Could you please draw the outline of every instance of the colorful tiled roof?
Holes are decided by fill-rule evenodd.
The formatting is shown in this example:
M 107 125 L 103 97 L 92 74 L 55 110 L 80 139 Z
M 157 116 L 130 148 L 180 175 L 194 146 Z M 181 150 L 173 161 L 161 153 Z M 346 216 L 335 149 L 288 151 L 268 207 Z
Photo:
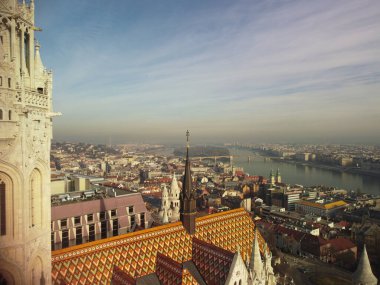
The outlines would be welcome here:
M 70 284 L 109 284 L 112 276 L 112 272 L 115 265 L 134 278 L 155 272 L 157 251 L 179 263 L 187 261 L 192 259 L 192 237 L 186 231 L 180 222 L 166 225 L 88 243 L 52 252 L 52 280 L 54 285 L 62 282 Z M 254 224 L 249 214 L 243 209 L 237 209 L 202 217 L 196 219 L 196 238 L 209 242 L 234 253 L 239 245 L 244 260 L 250 255 L 254 234 Z M 263 238 L 259 237 L 261 247 L 263 247 Z
M 318 208 L 326 210 L 332 209 L 338 207 L 346 206 L 347 204 L 347 203 L 341 200 L 329 203 L 324 203 L 326 204 L 312 202 L 310 201 L 302 200 L 295 203 L 300 204 L 307 206 Z

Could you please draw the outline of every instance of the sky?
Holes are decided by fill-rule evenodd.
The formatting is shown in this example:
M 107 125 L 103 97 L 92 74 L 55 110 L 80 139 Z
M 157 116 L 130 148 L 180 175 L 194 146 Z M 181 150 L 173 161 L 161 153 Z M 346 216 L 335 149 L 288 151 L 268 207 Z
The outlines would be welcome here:
M 41 55 L 45 66 L 53 71 L 53 98 L 54 110 L 64 115 L 54 118 L 54 139 L 59 140 L 104 143 L 144 142 L 161 143 L 176 143 L 184 141 L 186 129 L 190 130 L 193 141 L 200 143 L 244 142 L 365 143 L 380 144 L 380 0 L 261 1 L 257 0 L 241 1 L 167 0 L 163 1 L 69 0 L 62 1 L 36 0 L 36 25 L 44 30 L 36 35 L 41 44 Z

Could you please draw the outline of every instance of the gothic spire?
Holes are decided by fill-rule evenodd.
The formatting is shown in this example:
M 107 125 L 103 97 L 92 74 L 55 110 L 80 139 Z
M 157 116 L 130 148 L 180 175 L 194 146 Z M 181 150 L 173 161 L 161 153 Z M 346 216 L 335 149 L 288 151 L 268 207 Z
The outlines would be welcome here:
M 187 129 L 186 136 L 187 138 L 186 155 L 185 172 L 183 182 L 183 193 L 186 198 L 190 198 L 192 195 L 192 181 L 190 168 L 189 149 L 189 138 L 190 134 L 188 130 Z
M 195 234 L 195 223 L 196 207 L 196 203 L 192 189 L 192 180 L 190 167 L 189 150 L 189 137 L 190 135 L 188 130 L 186 133 L 187 141 L 186 160 L 185 167 L 185 171 L 183 179 L 182 189 L 180 197 L 180 201 L 181 205 L 180 210 L 180 218 L 184 227 L 189 234 Z
M 262 271 L 263 267 L 263 263 L 261 257 L 259 246 L 258 237 L 258 233 L 257 226 L 255 226 L 254 242 L 253 245 L 250 260 L 249 269 L 252 273 L 254 278 L 260 278 Z

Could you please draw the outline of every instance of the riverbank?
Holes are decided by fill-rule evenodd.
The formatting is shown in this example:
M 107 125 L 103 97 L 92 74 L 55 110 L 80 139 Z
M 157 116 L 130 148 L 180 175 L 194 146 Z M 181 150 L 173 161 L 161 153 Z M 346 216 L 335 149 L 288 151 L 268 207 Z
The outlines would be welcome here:
M 352 167 L 345 167 L 329 165 L 326 165 L 313 162 L 307 162 L 291 160 L 288 160 L 276 157 L 270 157 L 270 159 L 277 161 L 282 162 L 299 165 L 308 166 L 327 170 L 347 173 L 354 174 L 364 175 L 373 177 L 380 178 L 380 172 L 373 171 L 361 169 L 362 168 Z

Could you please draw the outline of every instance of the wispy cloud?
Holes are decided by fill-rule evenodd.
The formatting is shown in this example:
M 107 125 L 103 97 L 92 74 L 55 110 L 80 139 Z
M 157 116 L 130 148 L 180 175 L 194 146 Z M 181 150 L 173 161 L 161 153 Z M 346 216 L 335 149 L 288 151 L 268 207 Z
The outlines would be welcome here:
M 218 135 L 219 139 L 231 133 L 247 140 L 257 132 L 276 140 L 276 133 L 290 134 L 288 140 L 335 134 L 341 136 L 342 126 L 333 122 L 340 121 L 343 113 L 344 123 L 353 128 L 343 128 L 354 140 L 356 132 L 373 140 L 373 129 L 380 133 L 377 122 L 380 113 L 372 106 L 380 103 L 378 92 L 380 85 L 380 2 L 363 0 L 358 1 L 239 1 L 222 3 L 218 1 L 204 2 L 168 1 L 164 5 L 155 1 L 121 2 L 117 5 L 96 1 L 76 3 L 77 9 L 72 9 L 73 1 L 42 2 L 39 17 L 46 31 L 41 35 L 47 65 L 55 70 L 55 108 L 66 114 L 56 122 L 58 137 L 78 133 L 82 123 L 88 130 L 90 135 L 120 133 L 120 124 L 124 124 L 123 132 L 143 138 L 143 133 L 137 130 L 160 129 L 164 137 L 185 128 L 195 127 L 203 137 Z M 358 119 L 355 110 L 366 113 L 365 119 Z M 284 119 L 298 125 L 298 134 Z M 315 126 L 312 131 L 301 123 L 306 122 Z M 272 134 L 262 131 L 271 129 Z M 105 127 L 99 131 L 98 125 Z

